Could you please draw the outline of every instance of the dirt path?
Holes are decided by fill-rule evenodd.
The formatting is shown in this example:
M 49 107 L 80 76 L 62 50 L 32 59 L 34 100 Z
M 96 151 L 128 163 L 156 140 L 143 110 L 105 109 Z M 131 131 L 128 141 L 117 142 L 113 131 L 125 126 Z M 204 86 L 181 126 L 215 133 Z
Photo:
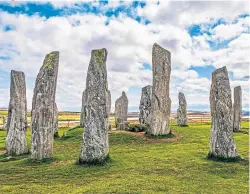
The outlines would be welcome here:
M 110 133 L 124 133 L 133 135 L 141 138 L 146 141 L 150 143 L 156 143 L 169 142 L 173 142 L 178 141 L 184 137 L 184 135 L 182 134 L 178 134 L 173 130 L 171 130 L 171 131 L 174 136 L 173 138 L 150 138 L 146 136 L 144 132 L 136 132 L 124 131 L 114 130 Z

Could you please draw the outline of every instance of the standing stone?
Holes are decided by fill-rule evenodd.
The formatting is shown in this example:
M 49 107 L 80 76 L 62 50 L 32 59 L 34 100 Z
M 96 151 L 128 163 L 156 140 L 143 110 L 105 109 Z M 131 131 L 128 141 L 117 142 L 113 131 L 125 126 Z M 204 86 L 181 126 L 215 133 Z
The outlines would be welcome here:
M 91 55 L 91 59 L 89 64 L 87 77 L 86 84 L 86 95 L 85 118 L 85 127 L 79 160 L 79 164 L 90 164 L 101 163 L 105 161 L 108 157 L 109 153 L 108 130 L 108 112 L 107 108 L 108 104 L 108 91 L 107 72 L 106 68 L 107 50 L 105 49 L 98 50 L 92 50 Z
M 54 109 L 54 137 L 59 137 L 58 130 L 58 112 L 57 105 L 55 102 Z
M 226 67 L 223 67 L 216 70 L 212 73 L 212 82 L 210 92 L 210 106 L 212 121 L 211 133 L 210 142 L 210 151 L 209 156 L 212 157 L 232 158 L 238 156 L 237 149 L 232 135 L 233 131 L 232 114 L 231 115 L 232 105 L 231 92 L 228 74 Z
M 111 93 L 109 89 L 108 91 L 108 108 L 107 106 L 108 114 L 112 113 L 111 112 Z
M 8 154 L 11 155 L 19 155 L 23 154 L 28 153 L 27 142 L 26 138 L 27 124 L 27 108 L 26 93 L 25 76 L 23 72 L 11 70 L 11 74 L 10 95 L 10 99 L 8 111 L 7 133 L 6 142 L 6 149 Z
M 234 99 L 233 116 L 233 131 L 235 132 L 239 132 L 241 127 L 242 108 L 242 93 L 241 86 L 238 86 L 234 88 Z
M 115 120 L 116 128 L 119 130 L 124 130 L 126 129 L 128 124 L 127 120 L 128 106 L 128 99 L 125 92 L 123 91 L 121 96 L 116 100 L 115 105 Z
M 32 132 L 31 141 L 32 139 L 31 158 L 34 159 L 40 160 L 52 157 L 53 153 L 53 144 L 55 124 L 55 114 L 57 114 L 55 101 L 55 97 L 57 81 L 58 70 L 59 62 L 59 51 L 55 51 L 47 54 L 38 74 L 36 80 L 33 97 L 32 107 L 31 126 Z
M 84 127 L 85 116 L 85 112 L 83 111 L 85 111 L 86 99 L 86 90 L 84 90 L 82 94 L 82 106 L 81 110 L 80 123 L 80 127 Z
M 150 124 L 151 116 L 151 107 L 152 91 L 152 87 L 153 86 L 149 85 L 142 88 L 142 92 L 141 97 L 139 109 L 140 110 L 139 119 L 140 124 L 144 124 L 148 125 Z
M 164 135 L 170 133 L 169 123 L 170 116 L 171 104 L 171 100 L 169 96 L 170 72 L 171 74 L 171 53 L 167 50 L 155 43 L 153 46 L 152 54 L 153 74 L 152 98 L 151 111 L 151 117 L 150 128 L 148 131 L 149 134 L 154 135 Z
M 177 125 L 180 126 L 186 126 L 188 125 L 187 112 L 187 105 L 186 101 L 185 96 L 182 92 L 179 92 L 178 99 L 179 97 L 179 107 L 177 111 Z

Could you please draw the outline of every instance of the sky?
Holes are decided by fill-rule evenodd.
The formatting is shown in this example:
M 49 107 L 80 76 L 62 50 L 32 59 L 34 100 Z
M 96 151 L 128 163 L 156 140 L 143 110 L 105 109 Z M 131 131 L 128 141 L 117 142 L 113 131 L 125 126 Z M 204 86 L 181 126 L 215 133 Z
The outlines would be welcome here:
M 233 97 L 233 88 L 239 85 L 242 87 L 243 109 L 249 111 L 249 99 L 250 91 L 249 86 L 250 28 L 249 1 L 148 1 L 144 2 L 128 1 L 19 1 L 5 1 L 0 2 L 0 107 L 8 107 L 9 100 L 10 76 L 10 70 L 24 71 L 26 80 L 28 109 L 31 109 L 32 99 L 36 77 L 46 54 L 55 51 L 60 51 L 60 57 L 56 97 L 57 106 L 60 111 L 80 111 L 82 93 L 85 88 L 87 70 L 90 59 L 91 49 L 97 49 L 106 48 L 108 52 L 107 62 L 108 86 L 112 96 L 112 111 L 114 111 L 115 100 L 125 91 L 129 101 L 129 111 L 138 111 L 142 87 L 152 84 L 152 47 L 155 42 L 171 52 L 171 65 L 170 96 L 172 103 L 172 112 L 178 108 L 178 93 L 183 92 L 186 97 L 188 110 L 209 111 L 209 92 L 211 84 L 211 74 L 216 69 L 226 65 L 229 75 Z

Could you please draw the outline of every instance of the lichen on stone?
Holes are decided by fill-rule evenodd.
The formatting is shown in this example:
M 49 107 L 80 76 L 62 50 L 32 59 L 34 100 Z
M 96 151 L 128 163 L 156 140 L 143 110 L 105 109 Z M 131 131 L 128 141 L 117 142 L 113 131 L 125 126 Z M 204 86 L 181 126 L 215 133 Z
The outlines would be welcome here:
M 104 51 L 105 53 L 104 49 L 99 49 L 101 50 L 95 50 L 91 51 L 93 52 L 93 55 L 91 55 L 95 57 L 95 61 L 100 64 L 104 63 L 103 62 L 103 57 L 104 59 L 105 55 Z
M 53 65 L 53 59 L 54 59 L 56 55 L 54 52 L 50 52 L 52 53 L 46 55 L 45 62 L 45 67 L 47 68 L 51 68 Z

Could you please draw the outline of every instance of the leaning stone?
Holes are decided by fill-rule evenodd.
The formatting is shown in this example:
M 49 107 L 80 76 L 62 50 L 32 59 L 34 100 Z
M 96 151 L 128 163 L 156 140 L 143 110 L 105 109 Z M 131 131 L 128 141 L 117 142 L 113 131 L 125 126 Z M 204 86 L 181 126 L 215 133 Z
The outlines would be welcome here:
M 234 99 L 233 116 L 233 131 L 235 132 L 239 132 L 241 127 L 242 108 L 242 93 L 241 86 L 238 86 L 234 88 Z
M 85 116 L 85 127 L 79 160 L 79 164 L 90 164 L 103 163 L 108 157 L 109 153 L 108 130 L 108 112 L 107 108 L 108 100 L 108 91 L 107 72 L 106 68 L 107 50 L 105 49 L 98 50 L 92 50 L 90 63 L 89 64 L 87 77 L 86 84 L 86 97 Z
M 237 149 L 232 135 L 233 131 L 232 115 L 231 113 L 232 107 L 231 92 L 228 74 L 226 67 L 223 67 L 216 70 L 212 73 L 212 82 L 210 92 L 210 107 L 212 119 L 211 135 L 210 140 L 210 150 L 209 157 L 228 158 L 234 158 L 238 156 Z
M 86 98 L 86 90 L 84 90 L 82 94 L 82 106 L 81 110 L 80 123 L 80 127 L 84 127 L 85 113 Z
M 187 105 L 186 101 L 185 96 L 182 92 L 179 92 L 178 99 L 179 97 L 179 107 L 177 111 L 177 125 L 180 126 L 186 126 L 188 125 L 187 112 Z
M 169 118 L 170 120 L 171 100 L 169 96 L 169 88 L 171 68 L 171 53 L 167 50 L 155 43 L 153 46 L 152 54 L 153 78 L 152 95 L 151 114 L 151 118 L 150 127 L 147 132 L 151 135 L 165 135 L 171 132 L 169 127 L 170 123 Z
M 152 91 L 152 86 L 149 85 L 142 88 L 142 92 L 141 97 L 139 109 L 140 110 L 139 119 L 140 124 L 144 124 L 149 125 L 150 123 L 151 117 L 150 112 L 151 114 L 151 107 Z
M 127 121 L 128 104 L 128 99 L 125 92 L 123 91 L 121 96 L 116 100 L 115 105 L 115 123 L 118 130 L 120 129 L 120 123 L 128 122 Z
M 57 81 L 58 70 L 59 60 L 59 52 L 55 51 L 47 54 L 43 63 L 43 66 L 41 67 L 36 79 L 36 83 L 35 85 L 32 106 L 31 126 L 32 132 L 31 139 L 32 141 L 31 156 L 32 159 L 41 160 L 47 158 L 51 158 L 53 155 L 53 144 L 55 124 L 55 97 Z
M 6 148 L 8 155 L 14 156 L 15 155 L 19 155 L 23 154 L 28 153 L 27 142 L 26 138 L 27 124 L 27 110 L 26 91 L 25 76 L 23 72 L 11 70 L 11 74 L 10 97 L 10 99 L 8 111 L 7 134 L 6 139 Z

